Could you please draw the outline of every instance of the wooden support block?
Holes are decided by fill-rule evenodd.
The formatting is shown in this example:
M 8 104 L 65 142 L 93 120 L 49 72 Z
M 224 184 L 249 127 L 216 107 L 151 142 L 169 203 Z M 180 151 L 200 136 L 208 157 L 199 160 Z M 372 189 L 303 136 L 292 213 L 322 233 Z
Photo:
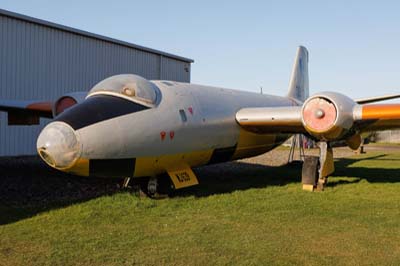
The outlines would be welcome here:
M 312 156 L 306 156 L 304 159 L 302 171 L 302 178 L 303 190 L 309 191 L 313 191 L 317 184 L 318 176 L 318 157 Z
M 303 190 L 313 192 L 314 190 L 314 185 L 310 184 L 303 184 Z

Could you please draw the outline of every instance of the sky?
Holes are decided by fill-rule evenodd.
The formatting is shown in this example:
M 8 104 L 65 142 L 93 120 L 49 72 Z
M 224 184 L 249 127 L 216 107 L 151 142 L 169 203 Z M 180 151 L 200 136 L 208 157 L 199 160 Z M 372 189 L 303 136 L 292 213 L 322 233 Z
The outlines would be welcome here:
M 0 0 L 0 8 L 152 48 L 194 59 L 191 76 L 192 83 L 225 87 L 257 92 L 263 87 L 264 93 L 280 95 L 286 95 L 293 62 L 297 47 L 302 44 L 308 48 L 310 55 L 309 70 L 311 94 L 322 91 L 335 91 L 343 93 L 353 98 L 360 98 L 392 93 L 400 93 L 400 1 L 270 1 L 219 1 L 161 0 L 132 1 L 70 0 L 66 1 L 46 0 L 25 1 L 19 0 Z

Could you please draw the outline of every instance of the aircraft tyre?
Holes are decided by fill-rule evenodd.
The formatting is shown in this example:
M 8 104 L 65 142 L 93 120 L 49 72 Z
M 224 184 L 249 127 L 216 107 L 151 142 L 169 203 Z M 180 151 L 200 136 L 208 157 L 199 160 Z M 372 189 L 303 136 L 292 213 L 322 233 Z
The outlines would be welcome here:
M 162 176 L 143 178 L 139 183 L 140 189 L 142 193 L 143 194 L 148 197 L 154 199 L 158 199 L 165 198 L 171 196 L 174 190 L 171 182 L 169 177 L 165 175 L 160 175 Z

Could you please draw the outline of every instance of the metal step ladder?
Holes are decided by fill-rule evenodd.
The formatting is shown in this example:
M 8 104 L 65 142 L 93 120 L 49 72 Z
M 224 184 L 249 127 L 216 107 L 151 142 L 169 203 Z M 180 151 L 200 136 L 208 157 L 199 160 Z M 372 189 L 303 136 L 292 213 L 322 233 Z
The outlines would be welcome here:
M 299 161 L 304 161 L 305 155 L 303 144 L 303 142 L 306 137 L 301 134 L 297 134 L 292 137 L 292 140 L 289 154 L 288 163 L 291 163 L 298 160 L 296 160 L 294 159 L 295 155 L 295 151 L 298 147 L 299 153 Z

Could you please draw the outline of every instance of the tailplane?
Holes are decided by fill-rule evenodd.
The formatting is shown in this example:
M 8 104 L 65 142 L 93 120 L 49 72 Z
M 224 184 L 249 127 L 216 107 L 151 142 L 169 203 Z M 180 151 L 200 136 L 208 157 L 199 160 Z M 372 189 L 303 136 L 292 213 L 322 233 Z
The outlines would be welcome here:
M 289 91 L 287 97 L 288 97 L 304 102 L 309 96 L 309 88 L 308 65 L 308 52 L 306 48 L 300 45 L 297 50 L 296 57 L 294 62 L 291 76 L 289 86 Z

